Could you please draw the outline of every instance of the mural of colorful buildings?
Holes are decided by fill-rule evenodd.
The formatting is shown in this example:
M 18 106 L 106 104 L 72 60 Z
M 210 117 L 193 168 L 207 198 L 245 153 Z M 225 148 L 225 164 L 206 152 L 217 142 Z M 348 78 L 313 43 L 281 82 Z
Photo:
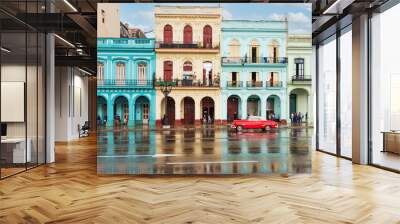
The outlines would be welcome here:
M 222 18 L 223 12 L 222 8 L 217 6 L 154 6 L 154 38 L 145 38 L 145 33 L 137 29 L 130 29 L 124 24 L 115 24 L 121 27 L 119 35 L 124 37 L 114 38 L 115 34 L 104 34 L 98 40 L 98 122 L 107 126 L 122 125 L 130 126 L 139 125 L 161 125 L 164 121 L 173 126 L 203 124 L 226 124 L 235 119 L 245 119 L 250 115 L 256 115 L 268 119 L 280 120 L 284 123 L 289 121 L 292 113 L 312 114 L 311 84 L 310 71 L 311 37 L 306 35 L 288 35 L 288 20 L 234 20 Z M 166 100 L 163 90 L 167 84 L 172 89 Z M 135 31 L 141 35 L 129 35 Z M 103 9 L 107 15 L 107 7 Z M 308 122 L 313 119 L 309 115 Z M 114 15 L 117 10 L 112 8 Z
M 171 124 L 198 124 L 202 122 L 213 123 L 221 120 L 220 107 L 220 90 L 219 86 L 220 64 L 220 38 L 221 14 L 221 7 L 182 6 L 178 7 L 168 6 L 156 6 L 154 12 L 155 16 L 156 58 L 156 80 L 161 82 L 172 82 L 173 88 L 165 105 L 163 94 L 157 86 L 157 120 L 160 124 L 165 111 L 165 106 L 167 104 L 168 119 Z
M 223 120 L 244 119 L 249 115 L 261 116 L 267 119 L 287 119 L 286 95 L 287 61 L 287 21 L 256 21 L 234 20 L 224 20 L 222 23 L 222 38 L 221 53 L 222 69 L 221 84 L 222 92 L 221 96 L 222 108 L 222 116 Z
M 155 72 L 155 51 L 154 53 L 155 40 L 148 38 L 98 38 L 97 42 L 98 54 L 98 73 L 97 77 L 98 81 L 97 99 L 98 109 L 98 124 L 110 126 L 119 125 L 125 126 L 142 125 L 146 125 L 155 126 L 156 104 L 156 94 L 153 84 L 153 80 Z

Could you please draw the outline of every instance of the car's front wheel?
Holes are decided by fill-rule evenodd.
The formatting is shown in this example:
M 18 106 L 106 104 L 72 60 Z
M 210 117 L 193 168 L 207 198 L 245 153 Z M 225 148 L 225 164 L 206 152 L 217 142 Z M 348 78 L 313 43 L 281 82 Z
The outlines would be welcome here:
M 269 125 L 267 125 L 264 127 L 264 131 L 268 131 L 272 129 L 271 128 Z
M 243 127 L 239 125 L 239 126 L 236 127 L 237 132 L 241 132 L 243 129 Z

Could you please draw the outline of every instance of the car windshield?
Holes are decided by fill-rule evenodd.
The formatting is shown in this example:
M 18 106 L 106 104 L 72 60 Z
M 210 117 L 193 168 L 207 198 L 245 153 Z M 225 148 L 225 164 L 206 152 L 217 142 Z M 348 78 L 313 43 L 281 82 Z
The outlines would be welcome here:
M 256 121 L 257 120 L 262 120 L 261 117 L 255 116 L 249 116 L 248 120 Z

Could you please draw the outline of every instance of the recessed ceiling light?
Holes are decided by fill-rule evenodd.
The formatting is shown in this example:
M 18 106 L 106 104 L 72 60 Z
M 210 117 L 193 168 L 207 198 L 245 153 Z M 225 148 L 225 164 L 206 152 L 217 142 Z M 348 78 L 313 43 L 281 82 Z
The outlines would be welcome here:
M 68 0 L 64 0 L 64 1 L 73 11 L 78 12 L 78 11 Z
M 3 51 L 7 53 L 10 53 L 12 51 L 4 47 L 1 47 L 1 51 Z
M 56 34 L 53 35 L 58 38 L 58 39 L 62 41 L 68 45 L 74 48 L 75 48 L 75 44 L 74 46 L 73 44 L 62 37 Z
M 93 75 L 91 73 L 83 69 L 78 67 L 78 71 L 79 70 L 84 73 L 88 75 Z

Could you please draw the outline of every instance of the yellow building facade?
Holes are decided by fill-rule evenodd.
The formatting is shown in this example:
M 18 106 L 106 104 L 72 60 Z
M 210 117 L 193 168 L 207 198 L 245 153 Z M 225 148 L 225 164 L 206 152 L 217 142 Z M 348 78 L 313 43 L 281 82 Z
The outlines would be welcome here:
M 217 7 L 187 6 L 156 6 L 155 8 L 156 70 L 155 78 L 156 78 L 157 99 L 156 114 L 157 123 L 160 124 L 166 113 L 170 124 L 182 124 L 217 123 L 221 121 L 220 94 L 220 30 L 222 17 L 221 8 Z M 173 86 L 166 104 L 161 88 L 167 83 Z

